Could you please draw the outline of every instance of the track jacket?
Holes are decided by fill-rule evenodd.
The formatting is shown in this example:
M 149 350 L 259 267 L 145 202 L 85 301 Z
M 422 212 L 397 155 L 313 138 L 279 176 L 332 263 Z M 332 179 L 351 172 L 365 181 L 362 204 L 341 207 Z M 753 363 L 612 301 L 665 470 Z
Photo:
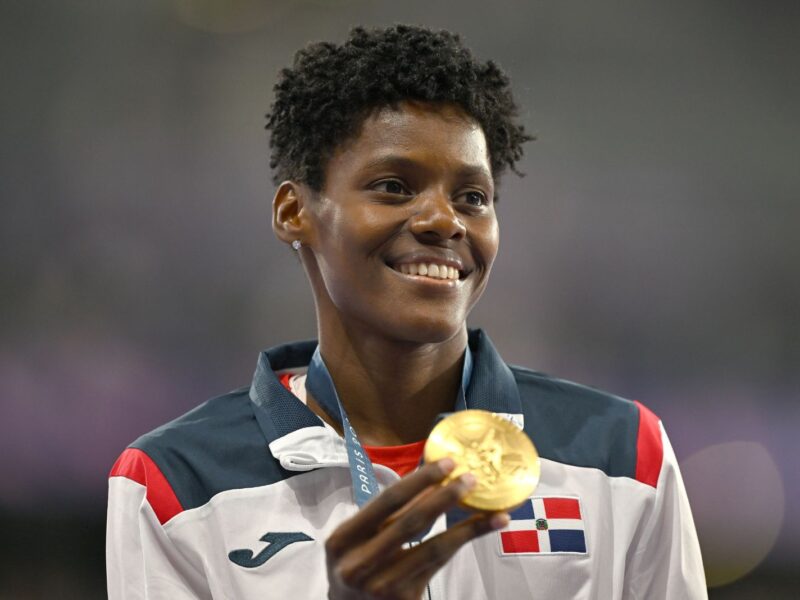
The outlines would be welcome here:
M 117 459 L 110 476 L 107 533 L 108 590 L 110 599 L 325 599 L 328 593 L 323 543 L 338 524 L 357 513 L 344 441 L 278 381 L 280 374 L 305 370 L 317 342 L 300 342 L 269 349 L 260 355 L 252 385 L 213 399 L 137 440 Z M 523 427 L 541 455 L 541 480 L 532 498 L 513 512 L 509 526 L 466 544 L 431 580 L 427 594 L 430 599 L 695 599 L 707 597 L 698 541 L 677 462 L 659 419 L 641 404 L 504 363 L 484 332 L 470 331 L 473 371 L 466 393 L 466 406 L 500 413 Z M 376 463 L 374 471 L 382 488 L 399 479 L 393 471 Z M 460 516 L 455 512 L 439 517 L 428 536 L 437 534 Z

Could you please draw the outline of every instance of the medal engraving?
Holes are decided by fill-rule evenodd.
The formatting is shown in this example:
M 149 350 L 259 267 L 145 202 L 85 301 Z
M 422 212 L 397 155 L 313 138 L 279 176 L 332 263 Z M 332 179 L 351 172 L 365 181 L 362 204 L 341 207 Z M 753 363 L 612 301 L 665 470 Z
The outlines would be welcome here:
M 476 477 L 476 485 L 462 501 L 464 507 L 476 510 L 499 511 L 512 509 L 530 496 L 538 483 L 540 474 L 540 462 L 535 448 L 526 434 L 507 420 L 490 412 L 479 410 L 465 410 L 450 415 L 438 423 L 431 433 L 425 447 L 424 456 L 426 462 L 433 462 L 449 456 L 456 462 L 456 467 L 446 481 L 454 479 L 467 471 Z

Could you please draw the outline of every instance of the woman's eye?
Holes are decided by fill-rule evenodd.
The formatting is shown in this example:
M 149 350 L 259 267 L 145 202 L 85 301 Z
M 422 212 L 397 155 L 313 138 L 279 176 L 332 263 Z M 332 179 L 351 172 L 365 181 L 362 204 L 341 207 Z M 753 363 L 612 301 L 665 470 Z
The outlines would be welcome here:
M 394 180 L 385 180 L 375 184 L 374 189 L 378 191 L 383 192 L 390 194 L 402 194 L 404 195 L 409 193 L 405 186 L 401 182 Z
M 474 206 L 484 206 L 488 204 L 487 197 L 483 193 L 475 191 L 469 191 L 465 193 L 465 200 L 467 204 Z

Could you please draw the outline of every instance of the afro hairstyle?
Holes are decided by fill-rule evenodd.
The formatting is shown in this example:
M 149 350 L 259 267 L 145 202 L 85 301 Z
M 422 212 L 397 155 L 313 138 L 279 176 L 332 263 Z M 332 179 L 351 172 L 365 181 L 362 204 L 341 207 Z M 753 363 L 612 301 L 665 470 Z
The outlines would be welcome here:
M 282 69 L 274 88 L 275 98 L 268 115 L 266 129 L 270 130 L 271 166 L 274 173 L 273 180 L 276 185 L 285 180 L 300 181 L 317 191 L 322 189 L 327 161 L 342 143 L 358 135 L 361 124 L 374 111 L 406 101 L 456 104 L 480 125 L 486 138 L 493 175 L 496 180 L 507 167 L 519 175 L 514 164 L 523 156 L 522 144 L 532 138 L 516 120 L 517 106 L 511 94 L 509 79 L 493 61 L 483 63 L 476 60 L 457 34 L 406 25 L 398 25 L 381 29 L 354 28 L 343 45 L 326 42 L 314 43 L 297 52 L 292 67 Z

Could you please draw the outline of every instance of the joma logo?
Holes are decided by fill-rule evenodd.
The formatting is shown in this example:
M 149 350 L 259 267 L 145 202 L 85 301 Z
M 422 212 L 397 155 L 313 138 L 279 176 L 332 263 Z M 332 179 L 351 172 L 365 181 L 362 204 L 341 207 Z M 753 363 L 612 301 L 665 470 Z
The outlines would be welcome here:
M 245 568 L 255 568 L 262 565 L 285 547 L 296 542 L 313 541 L 313 538 L 301 532 L 268 532 L 259 539 L 269 545 L 255 555 L 252 550 L 246 549 L 239 549 L 231 551 L 227 557 L 234 563 Z

